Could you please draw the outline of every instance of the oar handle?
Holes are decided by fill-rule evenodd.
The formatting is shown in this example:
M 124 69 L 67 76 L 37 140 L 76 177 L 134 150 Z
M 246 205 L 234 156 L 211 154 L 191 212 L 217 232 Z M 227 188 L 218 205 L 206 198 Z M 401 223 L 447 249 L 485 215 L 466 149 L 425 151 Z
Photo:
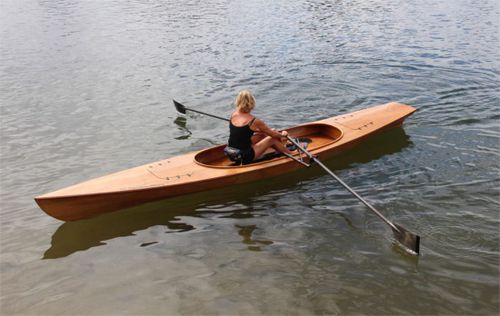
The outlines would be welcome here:
M 390 221 L 371 205 L 358 194 L 336 175 L 320 161 L 314 156 L 304 148 L 301 147 L 294 139 L 287 135 L 287 139 L 293 143 L 298 148 L 311 159 L 320 166 L 336 180 L 371 210 L 383 220 L 393 229 L 399 232 L 401 231 Z

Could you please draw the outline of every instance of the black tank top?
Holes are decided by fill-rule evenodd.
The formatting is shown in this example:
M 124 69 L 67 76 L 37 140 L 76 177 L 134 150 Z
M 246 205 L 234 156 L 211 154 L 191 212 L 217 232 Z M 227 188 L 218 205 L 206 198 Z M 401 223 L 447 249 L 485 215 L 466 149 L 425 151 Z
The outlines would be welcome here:
M 255 132 L 250 128 L 255 119 L 254 117 L 249 123 L 245 125 L 240 127 L 233 125 L 231 121 L 229 126 L 230 128 L 230 134 L 228 144 L 229 147 L 238 148 L 236 149 L 245 150 L 251 148 L 251 138 Z

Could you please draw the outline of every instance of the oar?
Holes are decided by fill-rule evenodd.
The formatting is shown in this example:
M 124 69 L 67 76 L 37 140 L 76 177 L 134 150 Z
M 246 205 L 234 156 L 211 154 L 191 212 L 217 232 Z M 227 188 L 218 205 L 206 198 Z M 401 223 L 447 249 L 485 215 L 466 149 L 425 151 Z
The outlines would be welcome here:
M 336 180 L 371 210 L 390 226 L 393 232 L 395 239 L 410 253 L 414 255 L 418 255 L 419 253 L 420 236 L 417 235 L 409 231 L 400 225 L 394 223 L 390 221 L 351 188 L 328 168 L 320 161 L 313 155 L 305 149 L 300 146 L 293 138 L 287 136 L 288 140 L 295 144 L 299 150 L 300 150 L 309 157 L 309 158 L 320 166 Z
M 227 121 L 229 122 L 229 119 L 221 117 L 207 113 L 185 107 L 184 105 L 174 100 L 173 101 L 177 111 L 182 114 L 186 114 L 186 111 L 189 111 L 205 115 L 215 118 Z
M 411 254 L 418 255 L 419 253 L 420 236 L 412 233 L 400 225 L 397 224 L 390 221 L 365 200 L 323 164 L 314 156 L 305 149 L 300 146 L 294 139 L 287 135 L 288 140 L 292 142 L 296 147 L 307 155 L 309 159 L 315 162 L 319 165 L 336 180 L 341 184 L 357 198 L 390 226 L 397 241 Z M 185 106 L 174 100 L 174 104 L 178 112 L 186 115 L 186 110 L 194 112 L 227 121 L 229 121 L 229 119 L 224 118 L 192 109 L 186 108 Z

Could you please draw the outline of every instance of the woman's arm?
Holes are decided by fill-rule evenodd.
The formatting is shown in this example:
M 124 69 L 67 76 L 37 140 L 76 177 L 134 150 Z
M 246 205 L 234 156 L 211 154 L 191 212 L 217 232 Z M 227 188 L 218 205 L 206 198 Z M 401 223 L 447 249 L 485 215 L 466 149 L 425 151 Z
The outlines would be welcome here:
M 289 134 L 285 131 L 282 131 L 281 133 L 275 130 L 268 127 L 263 121 L 259 119 L 255 119 L 255 120 L 251 127 L 254 131 L 256 130 L 264 133 L 274 138 L 282 138 L 287 136 Z

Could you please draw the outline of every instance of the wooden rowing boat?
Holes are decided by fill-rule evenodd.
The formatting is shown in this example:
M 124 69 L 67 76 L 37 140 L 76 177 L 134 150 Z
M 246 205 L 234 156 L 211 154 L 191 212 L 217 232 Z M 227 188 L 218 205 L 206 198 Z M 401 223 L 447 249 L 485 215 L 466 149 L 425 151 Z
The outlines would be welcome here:
M 214 147 L 166 159 L 101 177 L 36 197 L 35 199 L 41 209 L 51 216 L 64 221 L 70 221 L 88 218 L 104 213 L 118 210 L 156 200 L 248 182 L 271 177 L 305 167 L 288 157 L 282 156 L 242 166 L 234 166 L 223 153 L 224 145 Z M 385 129 L 401 126 L 405 118 L 414 112 L 415 108 L 401 103 L 393 102 L 314 122 L 301 125 L 287 129 L 291 136 L 309 138 L 308 151 L 324 159 L 343 152 L 359 143 L 368 137 Z

